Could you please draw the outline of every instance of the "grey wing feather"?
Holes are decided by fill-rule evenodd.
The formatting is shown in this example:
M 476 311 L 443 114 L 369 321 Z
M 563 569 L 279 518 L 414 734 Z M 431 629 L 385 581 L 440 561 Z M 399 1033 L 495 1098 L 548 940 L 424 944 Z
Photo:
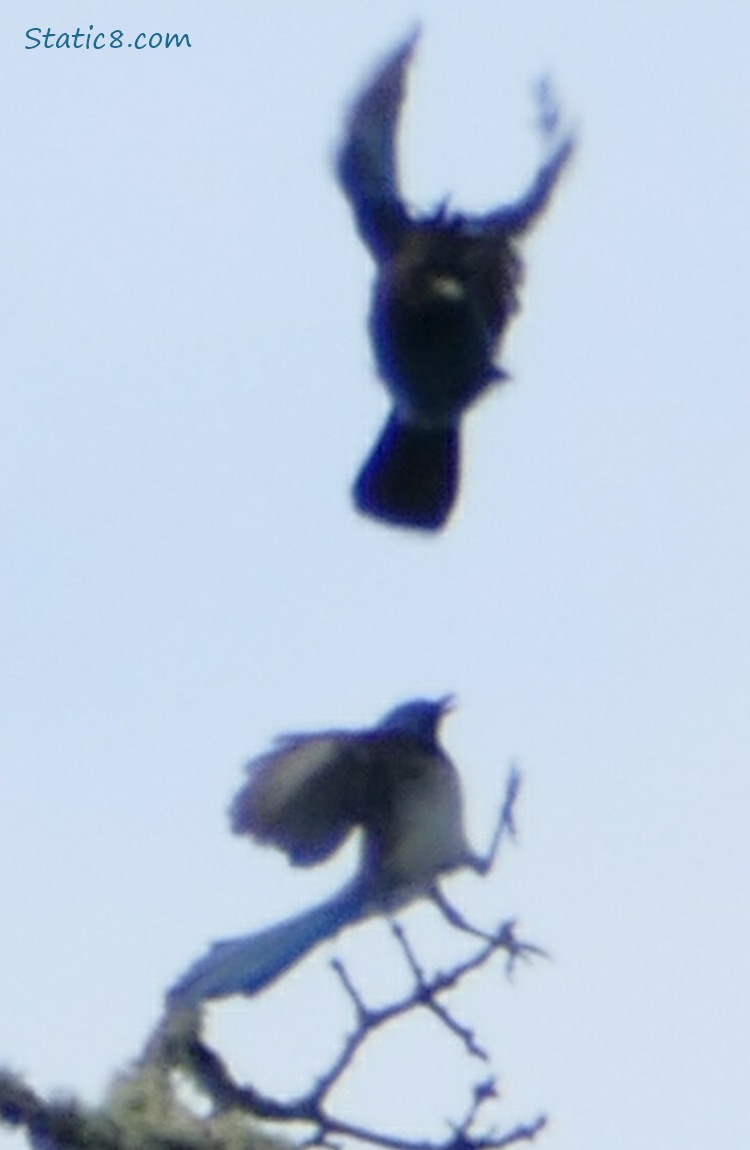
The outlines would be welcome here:
M 248 764 L 249 779 L 230 806 L 230 821 L 234 833 L 250 835 L 259 842 L 278 846 L 295 864 L 310 865 L 326 859 L 340 846 L 360 818 L 361 800 L 368 764 L 365 746 L 349 732 L 328 732 L 320 734 L 287 736 L 279 740 L 275 748 Z

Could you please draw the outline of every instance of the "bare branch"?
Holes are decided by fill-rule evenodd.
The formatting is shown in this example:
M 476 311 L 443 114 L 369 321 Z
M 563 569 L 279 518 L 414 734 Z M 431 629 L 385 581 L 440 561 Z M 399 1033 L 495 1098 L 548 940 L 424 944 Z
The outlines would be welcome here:
M 432 986 L 428 983 L 409 943 L 404 930 L 398 923 L 392 923 L 392 930 L 404 953 L 415 980 L 416 986 L 414 997 L 415 1002 L 429 1009 L 463 1044 L 469 1054 L 486 1062 L 489 1062 L 489 1055 L 478 1043 L 472 1030 L 458 1022 L 442 1004 L 438 1002 Z
M 319 1076 L 309 1092 L 294 1099 L 280 1100 L 234 1080 L 221 1056 L 204 1041 L 201 1032 L 201 1012 L 195 1009 L 169 1013 L 149 1044 L 143 1059 L 184 1071 L 210 1097 L 218 1111 L 234 1110 L 264 1119 L 283 1122 L 298 1121 L 311 1123 L 315 1130 L 306 1144 L 336 1149 L 333 1139 L 347 1137 L 391 1150 L 496 1150 L 514 1143 L 531 1140 L 543 1128 L 544 1117 L 500 1135 L 493 1133 L 472 1134 L 472 1128 L 483 1105 L 498 1094 L 494 1077 L 474 1085 L 471 1105 L 461 1123 L 451 1126 L 452 1135 L 446 1142 L 414 1141 L 344 1120 L 328 1110 L 328 1099 L 360 1049 L 373 1032 L 418 1008 L 428 1009 L 472 1056 L 487 1062 L 489 1057 L 470 1028 L 460 1023 L 438 998 L 455 987 L 466 975 L 486 964 L 499 951 L 505 952 L 507 970 L 511 972 L 517 960 L 545 954 L 539 947 L 516 939 L 514 921 L 506 921 L 491 935 L 483 935 L 484 945 L 465 961 L 428 978 L 401 926 L 395 922 L 390 925 L 412 975 L 413 986 L 407 995 L 382 1007 L 370 1008 L 341 960 L 331 963 L 353 1008 L 356 1024 L 328 1069 Z M 503 826 L 511 825 L 512 792 L 509 788 L 503 813 Z

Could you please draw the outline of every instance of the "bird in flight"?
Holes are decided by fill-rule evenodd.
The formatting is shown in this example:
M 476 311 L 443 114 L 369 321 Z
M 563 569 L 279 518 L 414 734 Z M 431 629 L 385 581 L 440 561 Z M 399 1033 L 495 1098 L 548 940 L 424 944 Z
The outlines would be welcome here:
M 429 530 L 441 529 L 453 508 L 459 485 L 461 421 L 465 411 L 490 387 L 507 376 L 495 361 L 506 327 L 519 306 L 517 295 L 524 271 L 517 243 L 545 209 L 574 148 L 573 136 L 560 134 L 558 110 L 547 84 L 539 85 L 540 125 L 547 155 L 529 190 L 518 202 L 477 216 L 454 212 L 444 203 L 430 214 L 416 215 L 405 203 L 400 189 L 396 151 L 396 138 L 407 73 L 419 35 L 414 33 L 388 56 L 351 107 L 337 161 L 338 179 L 353 211 L 357 229 L 377 265 L 368 324 L 376 367 L 392 401 L 392 412 L 353 486 L 354 502 L 361 512 L 397 526 Z

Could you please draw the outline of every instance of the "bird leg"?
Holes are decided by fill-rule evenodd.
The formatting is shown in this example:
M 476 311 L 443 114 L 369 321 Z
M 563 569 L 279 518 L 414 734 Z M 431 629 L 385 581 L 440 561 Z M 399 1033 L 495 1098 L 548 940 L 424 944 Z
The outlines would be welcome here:
M 514 808 L 521 784 L 521 775 L 516 767 L 512 766 L 507 780 L 505 792 L 489 848 L 484 855 L 472 854 L 467 861 L 469 866 L 477 873 L 484 877 L 492 870 L 502 840 L 505 835 L 515 839 L 516 834 L 515 815 Z
M 486 941 L 493 941 L 493 936 L 468 922 L 458 909 L 449 901 L 435 883 L 430 889 L 429 896 L 441 913 L 450 924 L 456 928 Z

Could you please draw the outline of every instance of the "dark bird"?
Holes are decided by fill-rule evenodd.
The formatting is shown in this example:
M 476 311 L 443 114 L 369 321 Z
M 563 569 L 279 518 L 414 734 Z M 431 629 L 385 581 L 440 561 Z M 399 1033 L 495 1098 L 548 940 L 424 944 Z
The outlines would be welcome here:
M 431 896 L 453 924 L 471 930 L 437 888 L 438 877 L 465 866 L 485 874 L 491 865 L 496 840 L 487 858 L 472 853 L 464 834 L 461 788 L 455 767 L 438 743 L 438 727 L 452 700 L 448 697 L 434 701 L 416 700 L 396 707 L 373 728 L 357 731 L 330 731 L 281 737 L 270 751 L 249 763 L 247 780 L 230 807 L 231 830 L 282 850 L 294 865 L 310 866 L 329 858 L 357 826 L 362 832 L 360 864 L 356 876 L 327 901 L 260 932 L 216 943 L 168 992 L 171 1007 L 195 1006 L 206 1000 L 237 994 L 253 995 L 273 981 L 314 946 L 355 921 L 380 913 L 389 913 L 419 897 Z
M 369 323 L 376 367 L 393 401 L 393 411 L 353 487 L 354 499 L 360 511 L 395 525 L 432 530 L 442 527 L 452 510 L 459 485 L 459 442 L 461 417 L 480 395 L 507 375 L 494 362 L 507 324 L 518 308 L 517 290 L 524 274 L 516 243 L 544 210 L 573 150 L 573 137 L 559 135 L 557 109 L 546 86 L 540 85 L 540 126 L 549 152 L 530 189 L 517 203 L 475 216 L 449 211 L 445 203 L 430 215 L 415 215 L 406 207 L 399 187 L 395 140 L 404 94 L 406 72 L 418 41 L 415 33 L 390 55 L 352 106 L 337 164 L 339 180 L 353 211 L 357 228 L 377 265 Z

